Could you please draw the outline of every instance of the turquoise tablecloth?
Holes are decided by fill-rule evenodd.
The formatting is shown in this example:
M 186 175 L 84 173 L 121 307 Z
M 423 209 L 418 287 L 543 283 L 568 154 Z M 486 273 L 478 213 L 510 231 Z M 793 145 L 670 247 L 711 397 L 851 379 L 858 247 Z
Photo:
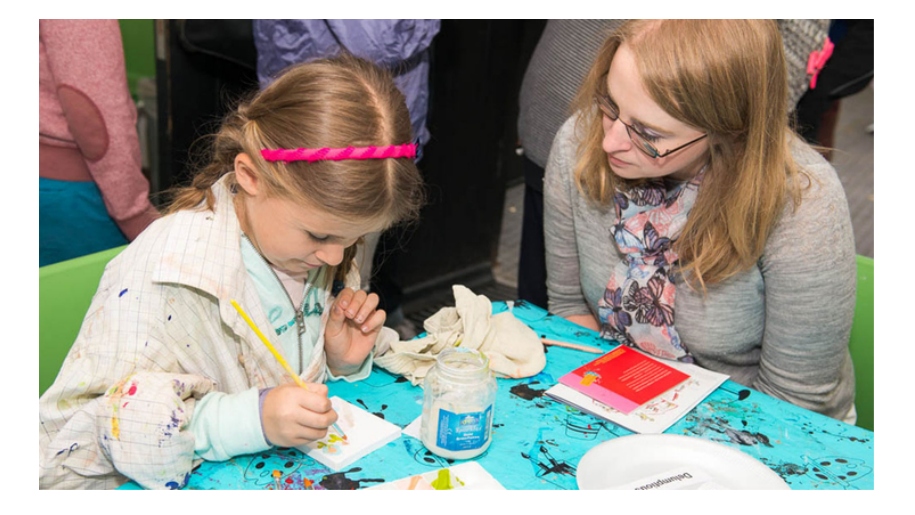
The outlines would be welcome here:
M 780 475 L 793 489 L 873 489 L 874 433 L 786 403 L 728 380 L 721 387 L 665 433 L 678 434 L 720 442 L 755 457 Z M 507 489 L 576 489 L 576 465 L 585 453 L 600 442 L 632 433 L 543 396 L 560 375 L 596 357 L 592 354 L 558 347 L 547 347 L 547 367 L 538 376 L 522 379 L 499 379 L 491 447 L 476 460 Z M 279 449 L 261 454 L 240 456 L 225 462 L 205 462 L 192 473 L 186 489 L 262 489 L 274 487 L 273 470 L 280 470 L 282 484 L 289 488 L 301 488 L 305 478 L 325 489 L 357 489 L 456 464 L 429 453 L 418 439 L 403 436 L 341 471 L 333 472 L 294 449 Z M 422 389 L 377 367 L 366 380 L 354 383 L 338 382 L 329 383 L 330 394 L 339 396 L 404 428 L 421 414 Z M 545 337 L 587 344 L 609 350 L 616 345 L 530 304 L 519 302 L 512 309 L 514 315 Z M 504 303 L 494 303 L 494 312 L 509 309 Z

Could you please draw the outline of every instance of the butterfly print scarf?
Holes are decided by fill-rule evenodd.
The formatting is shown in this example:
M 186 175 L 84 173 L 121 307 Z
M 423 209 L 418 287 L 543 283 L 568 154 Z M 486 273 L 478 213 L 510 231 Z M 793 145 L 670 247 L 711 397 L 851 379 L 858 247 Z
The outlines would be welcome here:
M 625 258 L 612 271 L 604 294 L 597 304 L 602 337 L 635 347 L 662 358 L 693 362 L 692 357 L 676 331 L 674 303 L 676 288 L 671 276 L 671 267 L 676 264 L 678 256 L 671 247 L 681 233 L 698 192 L 704 170 L 691 180 L 681 183 L 670 189 L 663 179 L 654 180 L 625 192 L 617 192 L 613 199 L 617 222 L 609 231 L 617 248 Z

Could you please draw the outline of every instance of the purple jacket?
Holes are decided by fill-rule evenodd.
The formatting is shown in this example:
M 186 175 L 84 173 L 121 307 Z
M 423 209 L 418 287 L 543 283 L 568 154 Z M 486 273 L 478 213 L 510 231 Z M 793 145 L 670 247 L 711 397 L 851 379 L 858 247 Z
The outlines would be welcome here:
M 392 71 L 395 82 L 405 96 L 415 135 L 421 146 L 430 139 L 426 124 L 429 99 L 429 48 L 434 37 L 440 31 L 440 20 L 253 20 L 253 29 L 257 54 L 257 72 L 262 87 L 270 82 L 282 70 L 292 64 L 334 55 L 344 48 L 354 55 L 368 59 Z

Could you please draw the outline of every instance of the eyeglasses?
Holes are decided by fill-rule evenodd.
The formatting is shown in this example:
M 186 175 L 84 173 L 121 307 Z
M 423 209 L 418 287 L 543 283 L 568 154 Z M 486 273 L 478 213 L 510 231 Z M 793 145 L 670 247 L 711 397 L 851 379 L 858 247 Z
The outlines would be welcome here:
M 697 138 L 673 149 L 667 150 L 662 153 L 652 144 L 635 128 L 619 119 L 619 111 L 617 107 L 610 99 L 607 94 L 596 95 L 596 101 L 599 108 L 610 120 L 614 121 L 618 120 L 625 126 L 630 139 L 638 149 L 651 158 L 655 159 L 665 157 L 694 143 L 706 138 L 708 134 L 704 134 Z

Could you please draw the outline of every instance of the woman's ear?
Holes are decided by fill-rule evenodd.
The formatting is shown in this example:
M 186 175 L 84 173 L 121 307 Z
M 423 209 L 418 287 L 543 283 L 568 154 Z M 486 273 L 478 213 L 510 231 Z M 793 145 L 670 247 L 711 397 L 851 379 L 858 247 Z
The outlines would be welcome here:
M 259 189 L 259 178 L 255 164 L 249 155 L 245 153 L 239 153 L 236 157 L 234 163 L 234 169 L 238 185 L 250 196 L 257 196 Z

